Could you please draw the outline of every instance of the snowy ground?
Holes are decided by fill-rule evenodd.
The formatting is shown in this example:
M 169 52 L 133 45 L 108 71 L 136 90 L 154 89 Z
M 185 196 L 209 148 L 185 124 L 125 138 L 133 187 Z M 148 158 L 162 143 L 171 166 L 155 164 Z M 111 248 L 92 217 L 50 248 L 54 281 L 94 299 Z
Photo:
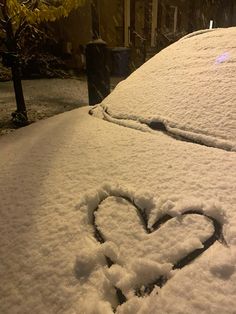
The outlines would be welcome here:
M 82 76 L 78 78 L 68 79 L 48 79 L 26 80 L 22 80 L 26 105 L 30 122 L 34 122 L 43 119 L 83 106 L 88 105 L 88 94 L 86 76 Z M 12 82 L 0 82 L 0 135 L 9 133 L 15 130 L 15 127 L 11 121 L 11 113 L 15 111 L 16 107 Z M 111 77 L 111 89 L 113 89 L 122 78 Z
M 26 105 L 28 111 L 29 121 L 34 122 L 52 116 L 56 114 L 71 110 L 88 104 L 87 85 L 86 80 L 80 79 L 42 79 L 38 80 L 26 80 L 22 81 Z M 16 107 L 12 82 L 0 82 L 0 134 L 8 133 L 15 129 L 10 120 L 12 112 L 16 110 Z
M 30 125 L 11 134 L 0 137 L 0 279 L 0 313 L 9 314 L 21 313 L 54 314 L 156 314 L 235 314 L 236 304 L 236 161 L 234 141 L 228 125 L 234 125 L 234 108 L 227 101 L 223 104 L 232 111 L 222 116 L 223 126 L 221 130 L 213 128 L 215 117 L 219 117 L 220 102 L 216 103 L 216 110 L 211 113 L 199 110 L 197 120 L 188 119 L 195 107 L 191 102 L 194 97 L 194 88 L 188 96 L 189 109 L 181 125 L 181 106 L 169 107 L 169 120 L 159 102 L 160 115 L 155 111 L 158 107 L 148 103 L 148 97 L 159 100 L 158 75 L 151 82 L 149 77 L 143 77 L 141 68 L 114 91 L 91 115 L 88 107 L 79 108 Z M 216 31 L 214 35 L 203 34 L 197 57 L 191 60 L 194 77 L 201 74 L 194 71 L 199 60 L 199 70 L 204 60 L 204 78 L 207 70 L 207 58 L 211 67 L 216 44 L 232 45 L 236 30 Z M 163 128 L 162 121 L 176 123 L 175 130 L 190 134 L 189 141 L 173 136 L 173 131 Z M 230 61 L 232 69 L 231 74 L 235 72 L 235 54 L 232 46 L 232 59 L 225 59 L 219 71 L 228 73 Z M 220 75 L 220 83 L 226 94 L 236 95 L 235 85 L 229 88 L 227 75 Z M 214 100 L 215 94 L 196 91 L 200 104 L 210 104 L 209 97 Z M 159 70 L 158 56 L 143 67 L 144 73 L 149 66 L 155 71 Z M 139 102 L 140 90 L 132 90 L 132 84 L 146 92 L 146 102 Z M 201 134 L 197 132 L 196 125 L 204 122 L 207 117 L 208 122 Z M 191 46 L 198 40 L 192 36 L 184 43 Z M 162 66 L 176 68 L 167 57 Z M 205 143 L 208 130 L 214 140 Z M 148 128 L 152 121 L 158 124 L 155 130 Z M 175 98 L 178 104 L 182 100 L 180 91 Z M 218 76 L 210 82 L 217 88 Z M 203 138 L 201 145 L 196 143 L 200 134 Z M 204 44 L 209 48 L 206 56 Z M 209 45 L 213 37 L 215 44 Z M 176 122 L 172 112 L 176 112 Z M 168 71 L 172 80 L 172 71 Z

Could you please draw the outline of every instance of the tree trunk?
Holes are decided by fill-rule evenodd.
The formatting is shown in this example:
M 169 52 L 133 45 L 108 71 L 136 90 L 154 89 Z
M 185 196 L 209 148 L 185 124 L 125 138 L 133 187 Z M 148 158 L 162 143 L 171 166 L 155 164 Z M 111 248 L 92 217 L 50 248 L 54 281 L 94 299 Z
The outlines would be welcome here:
M 16 38 L 14 33 L 11 19 L 8 15 L 6 3 L 6 0 L 1 1 L 2 5 L 1 10 L 2 15 L 4 19 L 4 29 L 6 33 L 5 45 L 6 45 L 8 52 L 4 54 L 4 59 L 8 67 L 11 67 L 12 76 L 14 88 L 16 103 L 17 110 L 12 115 L 13 121 L 16 125 L 21 126 L 28 124 L 28 120 L 26 108 L 24 98 L 21 79 L 20 66 L 19 58 L 17 54 L 17 43 Z
M 15 64 L 11 66 L 12 77 L 14 88 L 15 96 L 17 109 L 17 113 L 20 113 L 24 115 L 27 121 L 27 114 L 26 109 L 23 92 L 21 79 L 20 68 L 18 64 Z

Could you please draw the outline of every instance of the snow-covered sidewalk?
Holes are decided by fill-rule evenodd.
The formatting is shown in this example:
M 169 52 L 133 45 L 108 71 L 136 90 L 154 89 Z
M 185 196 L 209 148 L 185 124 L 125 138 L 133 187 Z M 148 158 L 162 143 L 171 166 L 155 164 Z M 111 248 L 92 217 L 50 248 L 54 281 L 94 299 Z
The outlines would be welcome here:
M 23 85 L 25 100 L 30 121 L 34 122 L 38 120 L 44 119 L 54 115 L 80 107 L 88 104 L 88 95 L 86 78 L 74 79 L 47 79 L 27 80 L 23 80 Z M 16 110 L 16 107 L 13 86 L 11 81 L 7 82 L 0 82 L 0 135 L 11 132 L 14 128 L 14 126 L 10 120 L 12 112 Z

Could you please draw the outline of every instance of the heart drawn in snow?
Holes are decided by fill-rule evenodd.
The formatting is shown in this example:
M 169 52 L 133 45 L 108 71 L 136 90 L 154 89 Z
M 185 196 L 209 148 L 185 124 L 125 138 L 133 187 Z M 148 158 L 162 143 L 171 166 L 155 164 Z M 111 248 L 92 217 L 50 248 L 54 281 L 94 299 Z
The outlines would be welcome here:
M 131 265 L 130 269 L 136 272 L 133 280 L 129 278 L 128 282 L 134 285 L 130 288 L 134 290 L 137 296 L 148 294 L 157 286 L 161 287 L 167 282 L 169 270 L 180 269 L 187 265 L 210 247 L 215 241 L 219 241 L 223 244 L 226 245 L 222 232 L 222 224 L 212 217 L 206 214 L 201 210 L 189 210 L 175 217 L 166 214 L 160 218 L 150 227 L 148 225 L 148 215 L 147 211 L 136 204 L 132 197 L 124 196 L 110 193 L 103 196 L 98 205 L 92 212 L 92 221 L 95 238 L 101 243 L 111 242 L 119 249 L 119 254 L 115 256 L 107 254 L 106 259 L 109 269 L 118 267 L 126 269 Z M 126 302 L 126 290 L 127 286 L 124 279 L 120 278 L 121 280 L 114 284 L 119 304 Z

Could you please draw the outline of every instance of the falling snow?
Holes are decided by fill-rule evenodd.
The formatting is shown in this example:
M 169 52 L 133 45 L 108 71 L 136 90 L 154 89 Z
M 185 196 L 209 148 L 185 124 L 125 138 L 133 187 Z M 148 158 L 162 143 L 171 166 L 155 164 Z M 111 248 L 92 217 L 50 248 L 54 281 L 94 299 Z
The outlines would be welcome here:
M 235 313 L 236 303 L 236 207 L 235 152 L 225 150 L 225 146 L 209 147 L 173 138 L 168 132 L 156 131 L 148 132 L 148 125 L 140 125 L 140 120 L 147 122 L 154 119 L 166 122 L 166 126 L 195 136 L 200 134 L 205 140 L 207 135 L 213 139 L 211 146 L 218 140 L 234 147 L 235 133 L 234 105 L 235 93 L 235 50 L 229 43 L 235 35 L 235 29 L 209 32 L 183 40 L 162 52 L 118 86 L 97 110 L 97 118 L 88 114 L 89 108 L 80 108 L 36 123 L 0 138 L 0 216 L 0 313 L 82 313 L 112 314 L 114 309 L 118 314 L 153 313 Z M 202 248 L 208 239 L 213 239 L 207 248 L 199 257 L 183 262 L 184 257 Z M 227 50 L 230 58 L 216 66 L 215 59 Z M 110 116 L 110 122 L 100 119 L 104 114 Z M 164 216 L 169 218 L 161 225 L 157 225 Z M 222 46 L 215 45 L 219 38 Z

